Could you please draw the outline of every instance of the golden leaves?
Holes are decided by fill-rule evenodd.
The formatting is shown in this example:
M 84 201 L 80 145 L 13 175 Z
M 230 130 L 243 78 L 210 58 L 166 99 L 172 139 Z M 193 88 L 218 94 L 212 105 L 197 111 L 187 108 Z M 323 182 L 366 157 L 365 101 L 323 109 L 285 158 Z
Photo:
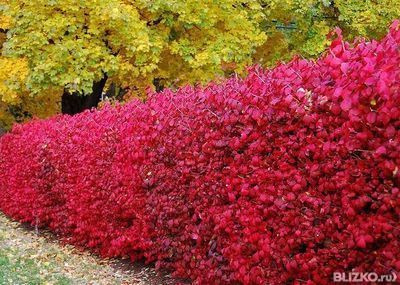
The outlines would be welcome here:
M 28 63 L 26 59 L 16 58 L 9 58 L 0 56 L 0 98 L 3 102 L 8 103 L 13 103 L 19 100 L 19 93 L 26 91 L 25 83 L 27 79 L 29 71 L 28 67 Z

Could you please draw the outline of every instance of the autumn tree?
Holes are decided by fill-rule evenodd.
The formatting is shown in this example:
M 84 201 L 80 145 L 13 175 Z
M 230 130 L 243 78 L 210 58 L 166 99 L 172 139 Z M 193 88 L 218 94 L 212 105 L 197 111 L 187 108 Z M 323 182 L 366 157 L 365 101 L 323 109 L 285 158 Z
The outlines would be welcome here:
M 3 45 L 3 55 L 9 58 L 27 59 L 28 69 L 26 88 L 33 94 L 40 94 L 50 88 L 63 88 L 62 106 L 64 113 L 76 113 L 85 108 L 97 105 L 106 83 L 110 81 L 121 86 L 133 86 L 141 88 L 153 83 L 158 78 L 168 82 L 193 82 L 205 80 L 223 72 L 221 64 L 225 62 L 236 62 L 235 68 L 242 68 L 249 63 L 255 48 L 265 42 L 267 36 L 258 28 L 259 5 L 250 8 L 242 5 L 240 1 L 225 0 L 221 1 L 199 1 L 91 0 L 84 1 L 70 0 L 8 0 L 3 7 L 3 12 L 11 18 L 7 41 Z M 75 95 L 87 95 L 80 98 Z

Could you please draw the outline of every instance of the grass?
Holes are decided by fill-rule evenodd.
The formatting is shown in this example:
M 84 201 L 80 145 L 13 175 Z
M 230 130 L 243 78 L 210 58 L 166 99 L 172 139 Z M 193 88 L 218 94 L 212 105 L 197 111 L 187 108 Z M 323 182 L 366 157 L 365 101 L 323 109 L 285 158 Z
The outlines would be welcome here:
M 0 285 L 27 285 L 46 284 L 64 285 L 75 284 L 79 285 L 92 284 L 100 285 L 125 284 L 174 284 L 167 278 L 157 276 L 152 268 L 142 265 L 127 264 L 117 260 L 107 260 L 101 259 L 86 252 L 82 252 L 69 245 L 62 245 L 52 238 L 50 234 L 42 233 L 38 234 L 33 231 L 25 229 L 21 225 L 10 220 L 0 213 Z
M 63 285 L 72 284 L 72 280 L 64 275 L 55 273 L 49 273 L 52 269 L 49 263 L 45 265 L 40 265 L 34 258 L 24 257 L 13 258 L 19 255 L 13 251 L 0 249 L 0 284 L 27 284 L 31 285 L 42 284 L 56 284 Z

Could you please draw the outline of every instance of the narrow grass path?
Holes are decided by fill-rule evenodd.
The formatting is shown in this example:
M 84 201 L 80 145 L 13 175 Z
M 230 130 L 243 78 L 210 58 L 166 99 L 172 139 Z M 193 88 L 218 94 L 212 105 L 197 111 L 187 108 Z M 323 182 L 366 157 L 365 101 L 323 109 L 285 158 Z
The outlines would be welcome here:
M 18 285 L 55 284 L 64 285 L 75 284 L 79 285 L 90 284 L 103 284 L 107 285 L 116 284 L 174 284 L 167 278 L 162 278 L 156 275 L 153 269 L 142 265 L 131 265 L 125 264 L 120 261 L 104 260 L 98 258 L 87 253 L 83 253 L 68 245 L 61 245 L 48 235 L 25 229 L 17 223 L 10 220 L 0 212 L 0 285 Z

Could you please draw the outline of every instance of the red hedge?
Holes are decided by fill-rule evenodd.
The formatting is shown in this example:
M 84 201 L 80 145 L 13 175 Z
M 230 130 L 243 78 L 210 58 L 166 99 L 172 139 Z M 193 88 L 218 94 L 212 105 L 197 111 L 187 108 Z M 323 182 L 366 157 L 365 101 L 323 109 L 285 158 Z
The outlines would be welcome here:
M 331 282 L 333 272 L 359 271 L 386 274 L 400 270 L 400 35 L 399 26 L 395 22 L 390 32 L 381 42 L 361 42 L 351 45 L 338 38 L 324 57 L 315 62 L 297 60 L 268 71 L 253 67 L 246 79 L 233 78 L 220 85 L 212 84 L 205 88 L 184 88 L 174 93 L 168 90 L 152 97 L 145 103 L 135 101 L 123 106 L 84 113 L 73 117 L 64 116 L 17 126 L 0 140 L 0 208 L 8 215 L 20 221 L 49 228 L 71 243 L 89 248 L 106 256 L 129 256 L 133 259 L 143 258 L 199 284 L 273 284 L 292 283 L 323 284 Z

